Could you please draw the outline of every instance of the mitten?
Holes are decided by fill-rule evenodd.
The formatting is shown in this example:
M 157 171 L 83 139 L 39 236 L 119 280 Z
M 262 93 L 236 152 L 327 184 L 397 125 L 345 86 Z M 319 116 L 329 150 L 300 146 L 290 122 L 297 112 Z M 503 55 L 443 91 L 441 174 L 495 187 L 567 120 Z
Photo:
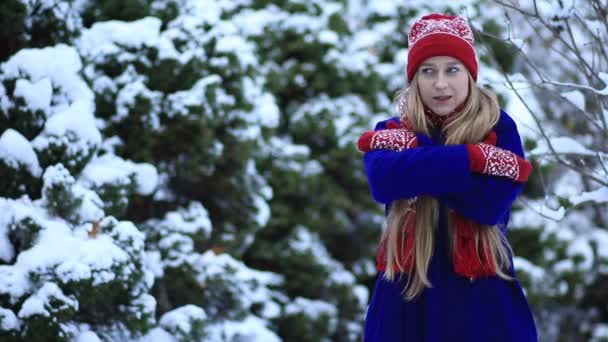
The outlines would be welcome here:
M 410 148 L 418 147 L 417 137 L 415 133 L 409 130 L 401 128 L 396 129 L 388 129 L 376 131 L 365 131 L 360 137 L 357 143 L 359 151 L 363 152 L 367 152 L 371 150 L 386 149 L 398 152 Z
M 394 120 L 387 121 L 385 130 L 373 131 L 368 131 L 362 134 L 358 141 L 358 147 L 359 151 L 364 152 L 377 149 L 387 149 L 398 152 L 408 148 L 412 148 L 420 146 L 433 145 L 433 141 L 426 134 L 414 132 L 411 125 L 407 119 L 398 121 Z
M 526 182 L 532 170 L 531 163 L 512 152 L 494 146 L 484 142 L 475 144 L 467 144 L 466 146 L 469 153 L 470 167 L 473 172 L 496 176 L 501 176 L 510 178 L 517 182 Z

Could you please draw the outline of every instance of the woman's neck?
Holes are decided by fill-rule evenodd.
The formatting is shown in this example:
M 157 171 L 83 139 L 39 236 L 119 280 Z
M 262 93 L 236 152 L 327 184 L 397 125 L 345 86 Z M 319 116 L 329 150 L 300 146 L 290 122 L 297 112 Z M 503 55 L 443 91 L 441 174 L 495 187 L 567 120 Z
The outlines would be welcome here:
M 450 121 L 461 113 L 464 108 L 465 104 L 463 103 L 458 106 L 450 113 L 446 115 L 439 115 L 426 106 L 424 106 L 424 111 L 426 116 L 431 122 L 434 126 L 438 127 L 442 127 L 446 123 Z

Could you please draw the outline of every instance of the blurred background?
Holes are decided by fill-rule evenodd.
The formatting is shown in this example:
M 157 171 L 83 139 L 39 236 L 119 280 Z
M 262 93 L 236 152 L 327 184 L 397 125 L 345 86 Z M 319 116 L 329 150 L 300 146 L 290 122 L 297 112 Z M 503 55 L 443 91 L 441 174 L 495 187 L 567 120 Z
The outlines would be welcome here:
M 319 0 L 270 1 L 258 0 L 3 0 L 0 4 L 0 320 L 0 341 L 361 341 L 366 309 L 376 276 L 374 256 L 384 221 L 384 208 L 371 200 L 356 139 L 378 121 L 397 115 L 392 99 L 404 84 L 408 26 L 429 11 L 465 15 L 474 27 L 480 68 L 479 83 L 498 92 L 501 106 L 516 120 L 527 155 L 536 168 L 512 211 L 509 235 L 516 257 L 515 266 L 535 315 L 541 341 L 608 341 L 608 3 L 598 0 L 485 1 Z

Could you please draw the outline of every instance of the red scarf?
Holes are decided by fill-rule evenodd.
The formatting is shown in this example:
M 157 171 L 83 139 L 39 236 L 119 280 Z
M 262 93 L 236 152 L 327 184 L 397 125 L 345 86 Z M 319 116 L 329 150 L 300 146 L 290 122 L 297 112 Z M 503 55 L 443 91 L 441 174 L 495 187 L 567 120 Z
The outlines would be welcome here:
M 495 276 L 496 272 L 493 261 L 494 256 L 490 252 L 483 242 L 479 240 L 478 250 L 475 245 L 475 234 L 476 228 L 473 222 L 450 209 L 452 225 L 452 235 L 457 240 L 452 252 L 452 259 L 455 273 L 471 279 L 486 276 Z M 404 234 L 402 234 L 404 241 L 397 244 L 397 256 L 406 273 L 410 272 L 414 264 L 414 244 L 415 216 L 405 221 L 409 223 L 401 226 Z M 385 271 L 387 264 L 386 240 L 384 238 L 380 243 L 376 258 L 377 267 L 379 271 Z M 395 267 L 396 272 L 400 271 Z
M 479 239 L 478 248 L 476 248 L 475 237 L 476 228 L 474 222 L 464 217 L 453 210 L 449 210 L 452 224 L 452 236 L 457 240 L 452 251 L 452 259 L 455 273 L 467 278 L 472 279 L 485 276 L 492 276 L 496 275 L 496 270 L 493 261 L 494 257 L 483 241 Z M 405 219 L 406 224 L 401 224 L 402 234 L 404 241 L 397 244 L 397 255 L 402 266 L 407 273 L 411 272 L 414 264 L 414 247 L 415 213 L 407 215 L 414 215 Z M 438 115 L 428 108 L 425 108 L 425 113 L 427 117 L 434 125 L 439 127 L 448 122 L 459 114 L 464 106 L 461 105 L 448 115 L 442 116 Z M 387 263 L 386 240 L 382 239 L 379 246 L 376 259 L 378 271 L 385 271 Z M 400 270 L 395 269 L 396 273 Z
M 434 126 L 440 127 L 447 123 L 459 115 L 464 108 L 465 104 L 463 103 L 456 107 L 450 114 L 444 115 L 438 115 L 428 107 L 424 106 L 424 111 L 427 118 L 432 122 Z

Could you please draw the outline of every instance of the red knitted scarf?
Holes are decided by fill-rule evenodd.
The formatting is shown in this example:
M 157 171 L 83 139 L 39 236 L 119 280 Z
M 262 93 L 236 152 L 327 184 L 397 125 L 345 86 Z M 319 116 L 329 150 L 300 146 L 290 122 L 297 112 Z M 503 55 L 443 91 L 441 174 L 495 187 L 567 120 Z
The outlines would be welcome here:
M 464 108 L 465 104 L 463 103 L 455 108 L 450 114 L 446 115 L 438 115 L 428 107 L 424 106 L 424 111 L 426 116 L 435 126 L 440 127 L 447 123 L 459 115 Z
M 486 276 L 492 276 L 496 275 L 496 271 L 493 260 L 494 256 L 490 251 L 486 243 L 479 238 L 476 244 L 475 237 L 477 228 L 475 223 L 452 210 L 449 210 L 452 226 L 451 224 L 452 235 L 455 239 L 455 244 L 452 250 L 452 259 L 455 273 L 471 279 Z M 403 231 L 400 236 L 404 239 L 397 244 L 397 255 L 401 265 L 408 274 L 412 271 L 414 263 L 414 247 L 415 213 L 411 213 L 409 217 L 404 216 L 399 228 Z M 436 114 L 429 109 L 425 107 L 425 113 L 432 123 L 436 126 L 441 126 L 459 114 L 463 107 L 461 104 L 454 112 L 444 116 L 440 116 Z M 386 271 L 387 262 L 386 239 L 381 240 L 376 257 L 377 267 L 379 271 Z M 397 267 L 394 271 L 398 272 Z
M 495 276 L 496 272 L 493 261 L 494 257 L 483 241 L 480 238 L 476 248 L 475 236 L 476 228 L 473 222 L 450 209 L 452 225 L 452 236 L 456 239 L 454 247 L 452 250 L 452 259 L 455 273 L 471 279 L 486 276 Z M 406 273 L 410 273 L 413 268 L 415 251 L 414 243 L 415 221 L 415 214 L 411 214 L 414 216 L 405 220 L 406 224 L 402 224 L 400 228 L 402 231 L 401 237 L 404 239 L 397 244 L 397 255 L 401 265 Z M 387 266 L 387 252 L 386 239 L 381 240 L 376 257 L 377 267 L 379 271 L 385 271 Z M 400 271 L 395 267 L 396 272 Z

